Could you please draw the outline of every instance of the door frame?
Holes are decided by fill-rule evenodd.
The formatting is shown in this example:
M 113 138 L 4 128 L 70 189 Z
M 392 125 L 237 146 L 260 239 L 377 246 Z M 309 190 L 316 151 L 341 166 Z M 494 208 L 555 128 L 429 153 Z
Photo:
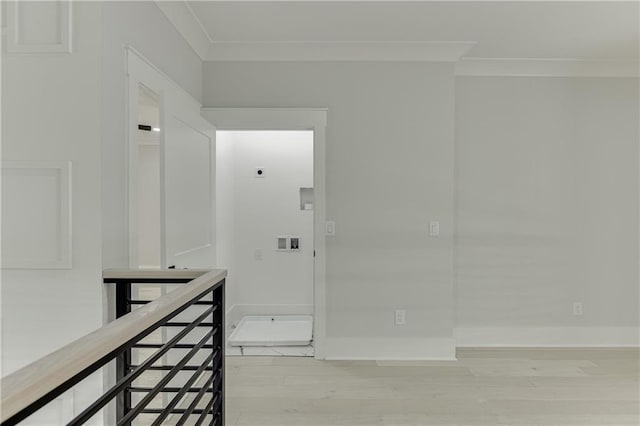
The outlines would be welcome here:
M 126 110 L 126 122 L 127 172 L 126 178 L 127 184 L 126 208 L 127 212 L 128 260 L 129 268 L 138 268 L 138 148 L 137 140 L 138 108 L 138 89 L 140 84 L 147 87 L 158 95 L 160 112 L 164 111 L 166 99 L 166 93 L 170 92 L 182 102 L 195 110 L 199 110 L 203 106 L 180 86 L 158 68 L 150 61 L 129 44 L 124 47 L 126 80 L 125 88 Z M 166 267 L 164 227 L 161 227 L 161 266 Z M 160 204 L 161 222 L 165 219 L 164 202 Z M 161 162 L 163 161 L 161 149 Z M 212 231 L 214 225 L 212 221 Z
M 206 107 L 201 109 L 201 114 L 213 124 L 218 131 L 277 130 L 308 130 L 313 131 L 313 161 L 314 209 L 313 222 L 314 248 L 315 252 L 313 278 L 313 321 L 314 353 L 315 359 L 325 359 L 326 349 L 326 242 L 325 234 L 326 214 L 326 157 L 325 150 L 326 142 L 327 108 L 228 108 Z

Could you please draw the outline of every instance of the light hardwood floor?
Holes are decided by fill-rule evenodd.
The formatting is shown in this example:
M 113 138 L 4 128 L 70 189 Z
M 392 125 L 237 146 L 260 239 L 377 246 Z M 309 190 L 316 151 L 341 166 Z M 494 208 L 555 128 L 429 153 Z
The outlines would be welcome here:
M 226 426 L 309 425 L 479 425 L 640 425 L 639 351 L 635 349 L 466 349 L 458 351 L 458 362 L 443 362 L 317 361 L 311 358 L 265 357 L 228 357 L 226 363 Z

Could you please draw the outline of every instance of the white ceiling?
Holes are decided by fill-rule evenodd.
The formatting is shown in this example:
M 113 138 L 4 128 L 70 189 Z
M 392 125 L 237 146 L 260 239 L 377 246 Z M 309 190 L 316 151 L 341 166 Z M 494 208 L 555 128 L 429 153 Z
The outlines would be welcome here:
M 466 54 L 466 58 L 510 58 L 608 60 L 624 61 L 637 60 L 639 52 L 639 9 L 637 1 L 585 1 L 530 2 L 444 1 L 189 1 L 188 5 L 214 45 L 232 43 L 282 45 L 304 42 L 328 42 L 333 45 L 351 42 L 477 42 Z

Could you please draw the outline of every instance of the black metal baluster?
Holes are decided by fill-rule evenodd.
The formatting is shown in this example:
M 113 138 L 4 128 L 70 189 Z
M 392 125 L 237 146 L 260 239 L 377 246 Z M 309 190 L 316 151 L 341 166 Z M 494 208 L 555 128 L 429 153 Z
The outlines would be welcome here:
M 116 319 L 128 314 L 131 310 L 131 306 L 129 302 L 131 299 L 131 282 L 125 281 L 119 281 L 115 283 L 116 299 Z M 116 402 L 116 421 L 121 420 L 131 408 L 131 392 L 127 386 L 117 397 Z M 116 364 L 116 383 L 118 382 L 128 374 L 131 364 L 131 350 L 129 347 L 117 357 Z

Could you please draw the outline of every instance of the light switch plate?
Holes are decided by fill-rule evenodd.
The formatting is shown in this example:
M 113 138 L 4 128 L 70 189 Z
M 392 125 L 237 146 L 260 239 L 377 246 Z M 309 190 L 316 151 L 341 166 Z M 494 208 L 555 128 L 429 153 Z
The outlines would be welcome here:
M 335 236 L 335 222 L 333 221 L 328 221 L 326 222 L 325 231 L 327 232 L 325 232 L 327 236 Z

